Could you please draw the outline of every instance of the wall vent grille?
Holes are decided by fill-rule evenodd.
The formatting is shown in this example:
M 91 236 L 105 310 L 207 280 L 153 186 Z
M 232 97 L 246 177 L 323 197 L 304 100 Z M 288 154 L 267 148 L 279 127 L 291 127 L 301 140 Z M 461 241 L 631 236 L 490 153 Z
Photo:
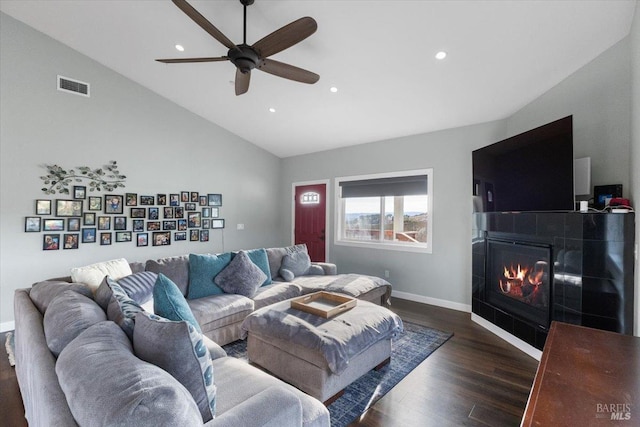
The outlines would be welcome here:
M 83 96 L 88 97 L 90 96 L 90 84 L 58 75 L 58 90 L 65 92 Z

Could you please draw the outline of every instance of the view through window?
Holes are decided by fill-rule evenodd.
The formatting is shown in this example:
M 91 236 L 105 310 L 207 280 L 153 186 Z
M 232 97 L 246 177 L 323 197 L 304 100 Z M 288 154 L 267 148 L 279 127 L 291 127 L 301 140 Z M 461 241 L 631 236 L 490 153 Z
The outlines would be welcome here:
M 416 175 L 390 174 L 343 178 L 337 180 L 337 186 L 340 190 L 338 220 L 339 227 L 337 244 L 354 244 L 358 246 L 373 246 L 398 249 L 415 249 L 431 251 L 431 239 L 429 209 L 431 201 L 429 189 L 431 170 L 425 170 Z

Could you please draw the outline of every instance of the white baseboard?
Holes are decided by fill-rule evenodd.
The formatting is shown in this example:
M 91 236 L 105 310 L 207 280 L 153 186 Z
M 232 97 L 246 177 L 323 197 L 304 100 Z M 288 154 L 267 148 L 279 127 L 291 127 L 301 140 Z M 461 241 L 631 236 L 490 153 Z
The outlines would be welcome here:
M 504 330 L 472 312 L 471 316 L 471 320 L 483 327 L 530 356 L 539 361 L 541 360 L 542 352 L 529 344 L 510 334 Z
M 11 322 L 4 322 L 0 323 L 0 333 L 8 332 L 9 331 L 13 331 L 15 328 L 15 322 L 13 321 L 9 321 Z
M 459 303 L 446 300 L 429 297 L 424 296 L 415 294 L 392 290 L 392 297 L 398 297 L 396 298 L 422 303 L 437 306 L 464 312 L 471 312 L 471 305 Z

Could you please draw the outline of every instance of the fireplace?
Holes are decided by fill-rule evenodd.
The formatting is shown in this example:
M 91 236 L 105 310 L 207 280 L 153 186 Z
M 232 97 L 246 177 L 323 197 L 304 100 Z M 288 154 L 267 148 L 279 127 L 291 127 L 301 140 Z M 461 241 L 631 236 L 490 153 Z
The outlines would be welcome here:
M 547 245 L 541 245 L 525 242 L 507 241 L 487 239 L 488 250 L 487 255 L 486 299 L 489 303 L 534 325 L 545 329 L 549 328 L 552 267 L 550 261 L 551 247 Z
M 552 321 L 559 321 L 626 334 L 633 334 L 634 306 L 634 259 L 635 225 L 634 214 L 562 212 L 539 212 L 505 213 L 492 212 L 474 214 L 472 241 L 472 319 L 476 316 L 500 328 L 526 344 L 542 350 Z

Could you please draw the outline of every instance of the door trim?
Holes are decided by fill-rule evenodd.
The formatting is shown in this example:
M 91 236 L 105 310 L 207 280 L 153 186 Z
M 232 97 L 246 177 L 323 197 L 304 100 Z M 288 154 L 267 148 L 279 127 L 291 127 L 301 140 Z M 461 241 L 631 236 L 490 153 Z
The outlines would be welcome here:
M 325 262 L 331 262 L 329 247 L 330 248 L 331 231 L 330 226 L 331 222 L 330 217 L 330 207 L 332 200 L 330 196 L 330 179 L 325 179 L 323 180 L 292 182 L 290 202 L 291 200 L 291 226 L 290 233 L 291 245 L 295 244 L 295 191 L 297 186 L 301 186 L 325 184 L 325 211 L 326 209 L 325 218 Z

